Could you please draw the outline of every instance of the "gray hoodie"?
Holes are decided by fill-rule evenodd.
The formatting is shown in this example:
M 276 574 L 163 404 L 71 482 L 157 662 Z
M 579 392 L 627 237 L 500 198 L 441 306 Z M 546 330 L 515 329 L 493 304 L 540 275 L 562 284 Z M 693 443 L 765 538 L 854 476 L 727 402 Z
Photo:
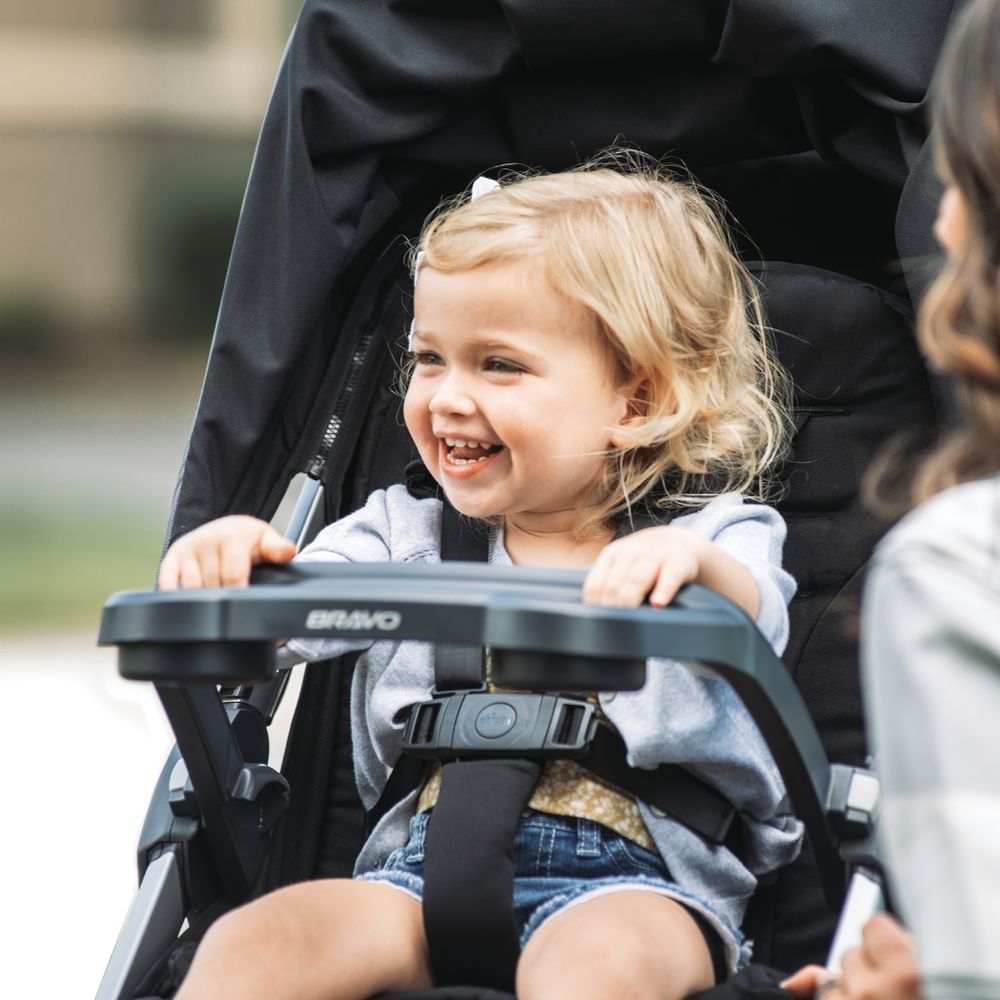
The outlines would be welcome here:
M 601 694 L 601 708 L 625 740 L 631 765 L 650 769 L 664 762 L 681 763 L 722 792 L 744 815 L 750 847 L 746 866 L 724 847 L 710 845 L 683 825 L 640 804 L 643 820 L 678 885 L 733 927 L 738 927 L 758 876 L 793 861 L 800 848 L 802 825 L 782 806 L 785 791 L 781 776 L 752 718 L 726 681 L 698 676 L 675 660 L 649 659 L 646 685 L 639 691 Z M 402 731 L 409 706 L 428 698 L 434 681 L 432 646 L 428 643 L 380 641 L 351 642 L 338 639 L 292 639 L 281 652 L 282 664 L 333 657 L 350 650 L 367 649 L 358 661 L 352 689 L 352 727 L 355 773 L 365 808 L 374 806 L 400 753 Z M 304 562 L 439 562 L 440 500 L 413 498 L 402 485 L 373 493 L 363 508 L 324 529 L 297 558 Z M 756 624 L 778 653 L 786 646 L 788 631 L 787 603 L 794 591 L 794 580 L 780 567 L 785 525 L 776 511 L 765 505 L 744 503 L 738 494 L 726 494 L 671 522 L 708 538 L 750 570 L 759 588 L 760 605 Z M 356 868 L 357 875 L 378 868 L 392 851 L 405 843 L 416 796 L 411 794 L 383 817 L 362 849 Z M 500 529 L 490 539 L 489 564 L 510 565 Z

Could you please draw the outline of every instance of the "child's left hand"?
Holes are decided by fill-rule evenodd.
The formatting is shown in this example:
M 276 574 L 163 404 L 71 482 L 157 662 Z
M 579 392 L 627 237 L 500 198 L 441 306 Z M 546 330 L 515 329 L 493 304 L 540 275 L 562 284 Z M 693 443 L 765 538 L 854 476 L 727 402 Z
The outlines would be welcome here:
M 583 598 L 586 602 L 611 606 L 628 607 L 637 606 L 647 599 L 651 605 L 660 607 L 668 605 L 685 583 L 698 583 L 710 588 L 739 604 L 752 617 L 756 616 L 759 604 L 759 594 L 755 580 L 744 566 L 709 540 L 686 529 L 669 524 L 640 530 L 608 544 L 597 557 L 584 582 Z

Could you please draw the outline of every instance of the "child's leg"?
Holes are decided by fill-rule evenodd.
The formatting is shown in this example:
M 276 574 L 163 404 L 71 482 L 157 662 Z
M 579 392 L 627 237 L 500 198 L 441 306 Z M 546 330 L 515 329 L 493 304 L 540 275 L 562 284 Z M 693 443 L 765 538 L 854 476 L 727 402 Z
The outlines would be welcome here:
M 431 983 L 420 902 L 391 886 L 367 881 L 332 879 L 296 884 L 276 891 L 222 916 L 206 933 L 176 1000 L 228 997 L 269 1000 L 364 1000 L 379 992 L 427 988 Z
M 675 901 L 652 892 L 624 891 L 595 897 L 561 911 L 545 921 L 526 943 L 517 970 L 517 1000 L 587 1000 L 591 998 L 678 1000 L 715 983 L 712 964 L 705 938 L 686 909 Z

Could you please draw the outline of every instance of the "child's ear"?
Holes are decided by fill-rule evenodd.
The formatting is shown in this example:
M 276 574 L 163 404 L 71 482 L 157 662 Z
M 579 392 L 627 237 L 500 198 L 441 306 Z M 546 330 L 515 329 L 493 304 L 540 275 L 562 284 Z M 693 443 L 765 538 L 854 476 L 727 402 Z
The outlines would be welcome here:
M 646 373 L 638 373 L 626 382 L 621 390 L 624 406 L 621 420 L 612 432 L 610 442 L 615 447 L 626 447 L 635 443 L 631 432 L 641 427 L 647 420 L 650 396 L 651 382 Z

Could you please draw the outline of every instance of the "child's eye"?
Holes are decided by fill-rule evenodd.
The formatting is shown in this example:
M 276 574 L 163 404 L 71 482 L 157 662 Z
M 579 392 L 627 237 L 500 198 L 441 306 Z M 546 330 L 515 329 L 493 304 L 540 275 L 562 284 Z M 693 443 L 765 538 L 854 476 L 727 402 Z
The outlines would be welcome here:
M 487 371 L 499 373 L 520 373 L 524 370 L 519 366 L 509 361 L 499 358 L 490 358 L 485 362 L 485 367 Z
M 428 351 L 418 351 L 416 352 L 409 352 L 409 358 L 415 365 L 438 365 L 443 364 L 443 360 L 438 354 Z

